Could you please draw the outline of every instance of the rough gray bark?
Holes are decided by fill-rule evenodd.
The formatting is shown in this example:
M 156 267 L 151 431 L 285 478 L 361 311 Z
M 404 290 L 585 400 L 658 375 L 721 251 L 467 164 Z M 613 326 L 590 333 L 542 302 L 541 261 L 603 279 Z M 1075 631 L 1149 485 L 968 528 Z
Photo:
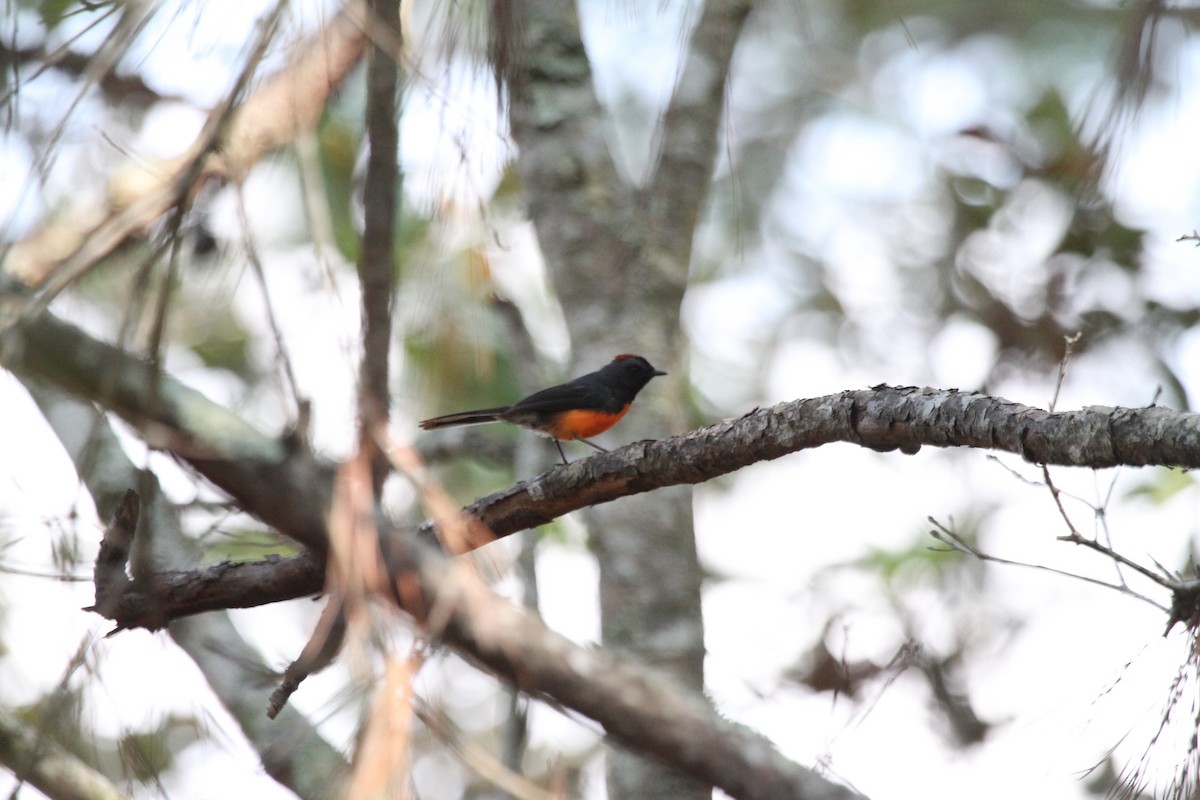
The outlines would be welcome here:
M 658 164 L 644 194 L 621 181 L 609 155 L 603 113 L 593 91 L 591 71 L 573 4 L 542 0 L 526 0 L 509 5 L 509 24 L 495 26 L 509 63 L 500 65 L 510 91 L 510 123 L 520 151 L 516 166 L 534 225 L 571 333 L 574 373 L 590 370 L 619 353 L 639 352 L 674 375 L 658 402 L 643 400 L 621 428 L 623 436 L 648 436 L 685 428 L 686 345 L 678 322 L 697 219 L 708 190 L 716 152 L 726 75 L 750 2 L 708 2 L 685 53 L 683 69 L 664 122 Z M 603 644 L 668 670 L 693 690 L 703 687 L 704 638 L 690 489 L 680 487 L 589 512 L 588 522 L 599 567 Z M 704 798 L 709 790 L 626 753 L 614 752 L 607 771 L 611 798 Z
M 561 467 L 478 502 L 468 509 L 502 535 L 545 522 L 567 511 L 666 486 L 700 482 L 762 460 L 838 441 L 884 450 L 913 451 L 921 445 L 972 447 L 1016 453 L 1033 462 L 1099 468 L 1119 464 L 1200 467 L 1200 415 L 1159 408 L 1097 408 L 1052 413 L 976 393 L 905 387 L 879 387 L 777 405 L 670 439 L 635 444 Z M 302 541 L 326 537 L 324 504 L 333 467 L 261 433 L 168 376 L 150 371 L 145 361 L 98 342 L 62 322 L 45 315 L 0 334 L 0 364 L 16 372 L 29 387 L 39 378 L 106 406 L 133 425 L 139 435 L 178 456 L 219 485 L 233 477 L 256 485 L 233 485 L 247 512 L 280 524 L 280 531 Z M 759 779 L 762 739 L 740 729 L 733 731 L 698 699 L 608 653 L 583 650 L 507 610 L 499 611 L 507 637 L 483 638 L 469 614 L 440 632 L 465 655 L 513 681 L 519 688 L 591 715 L 628 746 L 724 787 L 736 780 L 726 767 L 730 760 Z M 199 610 L 255 604 L 317 592 L 322 584 L 319 555 L 247 565 L 219 565 L 196 572 L 156 572 L 150 589 L 137 583 L 111 613 L 119 624 L 155 627 Z M 91 487 L 102 510 L 138 480 L 131 471 L 98 466 L 113 485 Z M 793 777 L 778 779 L 809 784 L 812 775 L 784 761 L 775 768 Z M 292 508 L 286 516 L 279 512 L 278 492 L 286 492 Z M 411 542 L 411 533 L 390 531 L 388 542 Z M 696 746 L 707 755 L 698 768 Z M 698 736 L 680 741 L 681 729 Z
M 641 442 L 561 466 L 473 503 L 465 509 L 499 537 L 540 525 L 574 510 L 672 486 L 704 482 L 755 463 L 840 441 L 880 450 L 910 451 L 921 446 L 966 447 L 1013 453 L 1033 463 L 1098 469 L 1120 465 L 1200 468 L 1200 415 L 1154 406 L 1139 409 L 1098 407 L 1054 413 L 978 393 L 926 388 L 881 386 L 783 403 L 673 437 Z M 239 564 L 220 564 L 159 577 L 172 589 L 174 616 L 222 608 L 257 605 L 319 592 L 326 540 L 325 519 L 334 465 L 315 458 L 286 435 L 280 439 L 260 433 L 231 412 L 165 374 L 153 371 L 147 361 L 98 341 L 48 314 L 0 334 L 0 364 L 26 382 L 43 381 L 103 407 L 127 422 L 148 442 L 175 455 L 239 502 L 243 509 L 314 551 L 302 556 Z M 0 278 L 0 304 L 6 299 Z

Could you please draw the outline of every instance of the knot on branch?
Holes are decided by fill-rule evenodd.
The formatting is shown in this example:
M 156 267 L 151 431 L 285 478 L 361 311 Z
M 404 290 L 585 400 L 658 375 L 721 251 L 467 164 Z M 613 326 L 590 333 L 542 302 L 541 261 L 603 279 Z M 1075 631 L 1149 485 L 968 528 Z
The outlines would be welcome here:
M 854 402 L 851 408 L 851 425 L 861 445 L 878 452 L 891 452 L 897 450 L 909 455 L 918 453 L 922 445 L 915 441 L 910 420 L 906 415 L 907 407 L 902 403 L 888 402 L 877 397 L 870 401 L 864 409 Z M 892 387 L 884 384 L 871 387 L 873 392 L 898 394 L 903 396 L 920 390 L 915 387 Z

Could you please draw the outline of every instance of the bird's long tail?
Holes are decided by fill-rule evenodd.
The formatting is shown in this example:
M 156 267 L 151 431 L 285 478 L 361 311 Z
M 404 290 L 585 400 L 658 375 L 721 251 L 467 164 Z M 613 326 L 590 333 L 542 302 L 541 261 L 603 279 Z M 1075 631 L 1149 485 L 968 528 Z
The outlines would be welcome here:
M 424 420 L 418 423 L 420 428 L 428 430 L 450 427 L 480 424 L 499 421 L 502 413 L 508 410 L 508 407 L 489 408 L 446 415 Z

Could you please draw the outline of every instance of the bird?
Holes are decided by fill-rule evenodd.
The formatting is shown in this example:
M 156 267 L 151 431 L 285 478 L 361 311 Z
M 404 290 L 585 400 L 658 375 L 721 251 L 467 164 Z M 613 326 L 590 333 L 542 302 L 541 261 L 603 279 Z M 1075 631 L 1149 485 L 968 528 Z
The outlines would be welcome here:
M 553 439 L 564 464 L 568 464 L 561 441 L 579 441 L 605 453 L 607 449 L 588 439 L 610 429 L 627 413 L 635 397 L 653 378 L 668 374 L 655 368 L 642 355 L 620 354 L 599 370 L 584 375 L 565 383 L 538 391 L 511 405 L 449 414 L 420 421 L 419 428 L 427 430 L 504 421 L 534 431 Z

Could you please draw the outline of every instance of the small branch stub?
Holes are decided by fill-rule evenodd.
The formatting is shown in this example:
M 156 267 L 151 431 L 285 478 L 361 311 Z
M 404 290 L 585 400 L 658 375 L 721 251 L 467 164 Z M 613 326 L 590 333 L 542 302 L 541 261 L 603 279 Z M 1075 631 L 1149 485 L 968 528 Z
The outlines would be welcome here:
M 111 520 L 104 533 L 94 567 L 95 605 L 88 609 L 111 620 L 121 597 L 128 591 L 132 583 L 126 571 L 130 551 L 140 517 L 140 501 L 136 492 L 127 489 L 119 502 Z

